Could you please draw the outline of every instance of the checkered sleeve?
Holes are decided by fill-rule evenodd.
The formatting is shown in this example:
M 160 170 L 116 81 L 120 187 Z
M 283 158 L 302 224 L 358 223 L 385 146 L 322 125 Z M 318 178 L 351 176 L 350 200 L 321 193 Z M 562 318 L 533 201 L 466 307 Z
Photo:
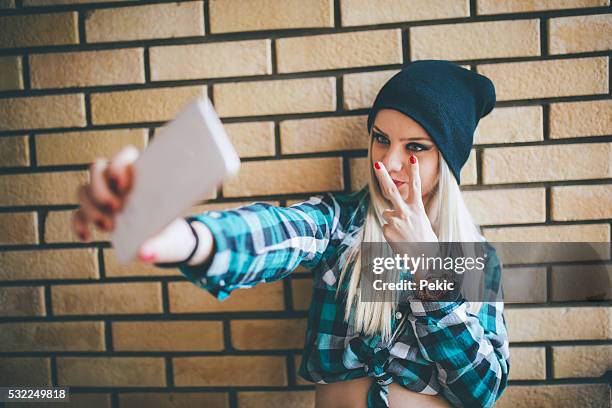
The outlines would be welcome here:
M 410 300 L 412 315 L 410 321 L 416 334 L 419 347 L 424 357 L 436 365 L 443 395 L 456 407 L 492 407 L 507 386 L 509 370 L 509 346 L 503 310 L 503 302 L 483 302 L 479 312 L 475 313 L 469 312 L 466 301 L 448 302 L 430 302 Z M 501 264 L 495 252 L 488 257 L 487 266 L 491 274 L 501 280 Z
M 330 192 L 321 195 L 313 196 L 308 200 L 288 207 L 281 207 L 259 202 L 225 211 L 209 211 L 190 217 L 205 224 L 210 230 L 214 239 L 214 254 L 211 261 L 206 264 L 193 266 L 185 265 L 179 267 L 180 271 L 197 286 L 208 291 L 220 300 L 224 300 L 235 289 L 252 287 L 258 283 L 275 281 L 286 277 L 299 265 L 313 269 L 323 258 L 333 233 L 338 224 L 340 207 L 334 196 Z

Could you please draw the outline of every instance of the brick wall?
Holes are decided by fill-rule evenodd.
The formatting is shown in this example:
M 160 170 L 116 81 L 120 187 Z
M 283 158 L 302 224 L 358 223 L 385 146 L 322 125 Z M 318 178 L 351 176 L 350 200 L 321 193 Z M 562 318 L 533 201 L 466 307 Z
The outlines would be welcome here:
M 498 106 L 479 126 L 472 154 L 462 173 L 462 190 L 474 215 L 491 241 L 524 238 L 587 240 L 600 237 L 609 242 L 612 217 L 612 100 L 610 90 L 612 35 L 612 11 L 609 0 L 243 0 L 215 0 L 186 2 L 101 0 L 0 0 L 0 385 L 70 385 L 74 402 L 95 407 L 161 406 L 254 407 L 306 407 L 314 404 L 314 387 L 297 376 L 310 296 L 310 272 L 300 269 L 288 279 L 235 292 L 223 303 L 187 282 L 177 270 L 163 270 L 137 264 L 119 266 L 105 234 L 96 233 L 92 244 L 80 244 L 70 231 L 69 216 L 76 205 L 75 188 L 88 179 L 87 164 L 99 156 L 109 157 L 129 142 L 143 149 L 156 130 L 189 100 L 204 93 L 212 99 L 243 161 L 240 174 L 190 211 L 222 209 L 260 200 L 282 205 L 294 203 L 316 192 L 355 190 L 365 182 L 367 138 L 365 120 L 369 104 L 384 81 L 409 60 L 447 58 L 490 77 L 497 87 Z M 612 367 L 612 309 L 609 302 L 589 304 L 552 300 L 551 270 L 533 268 L 530 272 L 507 269 L 537 294 L 536 298 L 506 305 L 512 357 L 511 384 L 498 406 L 609 407 L 610 391 L 603 374 Z

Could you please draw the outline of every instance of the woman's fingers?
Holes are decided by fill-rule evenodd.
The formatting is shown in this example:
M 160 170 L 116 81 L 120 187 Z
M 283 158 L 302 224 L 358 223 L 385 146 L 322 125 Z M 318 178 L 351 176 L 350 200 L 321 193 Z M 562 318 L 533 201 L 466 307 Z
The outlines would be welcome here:
M 117 212 L 121 206 L 121 199 L 111 190 L 106 173 L 109 164 L 107 160 L 102 159 L 98 159 L 90 165 L 91 183 L 91 197 L 93 200 L 95 205 L 101 209 L 106 213 L 111 214 Z
M 71 222 L 73 233 L 78 236 L 81 241 L 86 241 L 86 242 L 90 240 L 91 236 L 89 229 L 88 222 L 82 210 L 78 209 L 73 212 L 72 217 L 72 224 Z
M 139 151 L 134 145 L 128 145 L 119 152 L 112 160 L 109 166 L 107 176 L 112 189 L 116 191 L 118 195 L 123 196 L 127 194 L 131 189 L 134 177 L 132 164 L 135 162 L 139 155 Z
M 400 193 L 397 187 L 388 173 L 383 163 L 379 161 L 375 163 L 375 173 L 379 181 L 381 188 L 396 210 L 401 210 L 404 203 Z
M 411 161 L 409 172 L 410 193 L 408 201 L 409 204 L 416 204 L 421 208 L 425 207 L 424 206 L 422 199 L 421 183 L 419 163 L 415 154 L 411 158 L 414 162 Z
M 113 219 L 111 214 L 106 212 L 100 207 L 98 207 L 96 202 L 93 198 L 91 191 L 91 184 L 80 186 L 77 193 L 78 200 L 81 206 L 82 215 L 86 222 L 92 222 L 99 228 L 103 230 L 110 230 L 113 226 Z

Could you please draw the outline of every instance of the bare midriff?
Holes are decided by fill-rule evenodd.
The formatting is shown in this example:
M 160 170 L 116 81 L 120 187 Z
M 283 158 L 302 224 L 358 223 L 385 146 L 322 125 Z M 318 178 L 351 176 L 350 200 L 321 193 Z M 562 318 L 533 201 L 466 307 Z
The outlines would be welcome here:
M 315 408 L 367 408 L 367 394 L 373 379 L 370 377 L 365 377 L 354 380 L 343 381 L 327 384 L 316 384 L 315 403 Z M 410 391 L 396 383 L 389 384 L 389 404 L 390 408 L 411 408 L 415 407 L 424 408 L 450 408 L 451 406 L 446 399 L 439 395 L 433 396 Z

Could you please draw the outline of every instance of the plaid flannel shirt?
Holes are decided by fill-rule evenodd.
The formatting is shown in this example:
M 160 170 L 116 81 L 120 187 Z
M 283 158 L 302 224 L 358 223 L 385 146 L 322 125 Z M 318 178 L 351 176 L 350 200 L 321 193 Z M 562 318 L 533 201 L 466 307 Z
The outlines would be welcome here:
M 485 302 L 477 314 L 469 312 L 465 301 L 439 302 L 412 300 L 399 305 L 398 312 L 392 318 L 392 328 L 396 335 L 390 343 L 383 344 L 379 335 L 369 336 L 354 332 L 344 320 L 345 297 L 334 298 L 340 274 L 335 263 L 348 245 L 354 232 L 363 225 L 369 199 L 366 187 L 355 193 L 325 193 L 285 208 L 259 202 L 227 211 L 209 211 L 186 218 L 203 222 L 214 235 L 216 251 L 211 261 L 204 266 L 180 266 L 180 270 L 191 282 L 223 301 L 234 289 L 251 287 L 260 282 L 272 282 L 286 277 L 299 265 L 312 269 L 314 279 L 305 346 L 299 372 L 304 379 L 322 384 L 371 376 L 374 380 L 368 392 L 368 407 L 388 407 L 388 384 L 395 382 L 409 390 L 430 395 L 442 394 L 453 406 L 478 407 L 492 407 L 507 385 L 509 369 L 509 349 L 502 302 Z M 493 247 L 487 243 L 490 251 L 486 265 L 489 275 L 501 278 L 501 265 Z

